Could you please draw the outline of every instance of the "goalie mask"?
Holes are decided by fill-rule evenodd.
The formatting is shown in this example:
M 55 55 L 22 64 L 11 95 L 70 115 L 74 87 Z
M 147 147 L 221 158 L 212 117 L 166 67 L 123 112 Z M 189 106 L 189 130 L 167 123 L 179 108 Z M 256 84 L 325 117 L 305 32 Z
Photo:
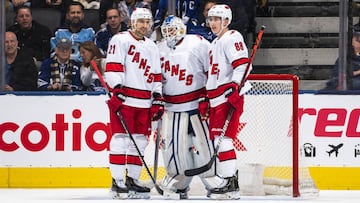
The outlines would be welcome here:
M 232 12 L 229 6 L 224 4 L 218 4 L 220 5 L 216 5 L 212 6 L 208 12 L 207 22 L 208 20 L 209 22 L 209 18 L 212 17 L 220 17 L 221 19 L 223 28 L 225 28 L 224 24 L 225 19 L 228 19 L 228 25 L 226 27 L 231 23 L 232 19 Z
M 182 40 L 185 37 L 186 33 L 186 27 L 183 22 L 180 18 L 173 15 L 169 15 L 165 20 L 162 26 L 161 25 L 161 30 L 162 34 L 166 41 L 168 46 L 171 48 L 174 48 L 178 42 Z

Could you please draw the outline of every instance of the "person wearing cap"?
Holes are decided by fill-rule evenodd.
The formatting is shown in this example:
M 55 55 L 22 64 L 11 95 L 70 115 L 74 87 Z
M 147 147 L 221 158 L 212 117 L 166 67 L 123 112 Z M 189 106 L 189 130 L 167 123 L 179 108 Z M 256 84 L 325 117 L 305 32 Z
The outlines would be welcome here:
M 40 68 L 38 80 L 38 89 L 46 91 L 75 91 L 80 90 L 81 86 L 80 73 L 80 66 L 77 62 L 70 58 L 71 53 L 72 49 L 72 43 L 70 39 L 66 38 L 58 39 L 55 49 L 55 54 L 54 56 L 44 60 Z
M 352 48 L 353 52 L 351 54 L 350 52 L 351 60 L 351 65 L 350 70 L 346 67 L 348 76 L 351 82 L 348 85 L 348 90 L 360 90 L 360 25 L 358 24 L 354 26 L 352 40 Z M 322 90 L 338 90 L 338 86 L 339 64 L 339 59 L 337 59 L 334 65 L 332 75 L 328 82 L 326 83 L 326 87 Z

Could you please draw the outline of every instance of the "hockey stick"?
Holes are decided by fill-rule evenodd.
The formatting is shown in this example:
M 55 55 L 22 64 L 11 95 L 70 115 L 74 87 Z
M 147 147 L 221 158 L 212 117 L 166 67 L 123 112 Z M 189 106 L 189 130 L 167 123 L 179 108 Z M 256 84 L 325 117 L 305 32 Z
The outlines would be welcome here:
M 164 191 L 157 185 L 156 181 L 152 175 L 144 159 L 144 157 L 141 153 L 140 150 L 137 145 L 133 136 L 130 132 L 128 126 L 127 126 L 123 117 L 121 113 L 119 111 L 117 114 L 119 118 L 119 119 L 123 126 L 126 132 L 129 136 L 136 149 L 146 170 L 152 181 L 153 182 L 156 189 L 159 194 L 162 195 L 164 194 Z M 101 83 L 109 97 L 110 98 L 111 96 L 111 92 L 110 94 L 109 89 L 96 64 L 94 60 L 90 60 L 92 61 L 90 62 L 98 77 Z
M 223 140 L 231 118 L 234 111 L 234 107 L 231 107 L 226 118 L 221 134 L 220 134 L 218 142 L 216 146 L 213 154 L 209 162 L 206 164 L 198 168 L 190 169 L 184 171 L 185 176 L 194 176 L 205 172 L 211 169 L 212 166 L 216 159 L 218 151 L 219 151 L 220 145 Z M 252 50 L 244 76 L 240 84 L 240 89 L 243 86 L 246 80 L 247 74 L 251 65 L 258 47 L 261 41 L 265 28 L 265 26 L 262 26 L 257 36 L 257 38 Z
M 160 130 L 159 125 L 161 128 L 161 120 L 159 120 L 157 124 L 156 135 L 155 142 L 155 146 L 154 163 L 154 177 L 155 183 L 157 178 L 158 161 L 159 148 L 160 136 Z

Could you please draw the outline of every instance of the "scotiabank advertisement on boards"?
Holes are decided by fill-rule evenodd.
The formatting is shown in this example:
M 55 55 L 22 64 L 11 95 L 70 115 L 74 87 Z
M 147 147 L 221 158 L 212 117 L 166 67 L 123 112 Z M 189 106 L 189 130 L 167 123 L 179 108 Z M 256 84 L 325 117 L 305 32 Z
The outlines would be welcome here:
M 99 167 L 108 166 L 108 143 L 111 136 L 108 116 L 108 109 L 105 102 L 108 97 L 104 95 L 91 96 L 85 95 L 61 96 L 24 96 L 4 95 L 0 97 L 1 108 L 0 125 L 0 155 L 1 157 L 0 166 L 5 166 L 24 167 L 28 166 L 37 167 L 46 167 L 50 166 L 65 167 L 73 166 L 78 167 Z
M 0 114 L 0 167 L 47 167 L 51 166 L 62 167 L 108 167 L 108 143 L 111 137 L 108 111 L 105 101 L 109 98 L 105 95 L 29 96 L 17 96 L 9 94 L 0 96 L 1 109 Z M 356 167 L 360 166 L 360 127 L 359 123 L 360 109 L 360 95 L 329 95 L 299 94 L 299 145 L 301 160 L 305 161 L 307 166 L 317 166 Z

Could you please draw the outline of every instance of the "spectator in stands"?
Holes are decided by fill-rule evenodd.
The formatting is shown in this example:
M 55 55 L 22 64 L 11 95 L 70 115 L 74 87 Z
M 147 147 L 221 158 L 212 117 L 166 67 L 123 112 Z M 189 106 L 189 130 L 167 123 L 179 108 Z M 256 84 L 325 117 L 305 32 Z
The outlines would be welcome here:
M 360 25 L 356 25 L 354 30 L 353 32 L 352 43 L 353 51 L 351 54 L 351 66 L 350 71 L 347 71 L 347 73 L 351 79 L 351 83 L 349 85 L 348 89 L 351 90 L 360 90 Z M 334 65 L 331 79 L 328 81 L 324 90 L 338 90 L 339 64 L 339 59 L 337 59 Z
M 127 23 L 125 24 L 130 25 L 130 17 L 132 13 L 132 11 L 136 8 L 146 8 L 150 9 L 151 7 L 151 3 L 150 5 L 151 0 L 101 0 L 100 3 L 99 16 L 99 20 L 100 24 L 102 24 L 106 22 L 106 12 L 109 8 L 114 7 L 119 9 L 122 22 Z M 105 25 L 101 26 L 104 27 L 104 26 Z
M 22 6 L 26 5 L 24 6 L 29 6 L 30 8 L 31 4 L 31 0 L 5 0 L 9 2 L 9 7 L 10 11 L 15 11 L 19 8 L 18 7 Z
M 212 40 L 216 38 L 216 35 L 212 32 L 210 26 L 209 28 L 209 24 L 206 19 L 207 19 L 209 9 L 214 5 L 216 4 L 216 0 L 205 0 L 204 4 L 203 13 L 202 11 L 203 16 L 202 17 L 200 22 L 199 20 L 199 25 L 194 26 L 190 28 L 191 29 L 186 32 L 189 34 L 197 34 L 202 36 L 209 41 L 212 42 Z
M 166 0 L 159 0 L 158 4 L 157 5 L 157 10 L 155 11 L 154 20 L 154 29 L 158 29 L 162 24 L 167 14 L 168 5 Z
M 117 33 L 122 31 L 126 31 L 129 27 L 123 22 L 121 22 L 120 11 L 116 8 L 111 8 L 107 10 L 106 15 L 106 27 L 98 31 L 95 35 L 95 43 L 100 49 L 102 53 L 106 54 L 108 48 L 108 44 L 113 35 Z
M 50 39 L 52 34 L 49 28 L 33 20 L 31 8 L 27 6 L 19 6 L 16 12 L 16 21 L 17 23 L 6 29 L 15 33 L 18 39 L 19 47 L 25 47 L 31 50 L 32 55 L 36 60 L 36 64 L 39 68 L 42 61 L 50 56 Z
M 175 15 L 181 18 L 183 22 L 187 27 L 187 30 L 191 30 L 191 27 L 194 26 L 198 25 L 198 14 L 201 6 L 202 0 L 176 0 L 176 4 L 175 9 L 176 14 Z M 156 30 L 162 23 L 166 15 L 168 7 L 168 0 L 160 0 L 158 5 L 158 9 L 155 16 L 154 17 L 154 26 Z
M 93 28 L 88 26 L 84 24 L 84 7 L 81 3 L 77 2 L 71 2 L 68 8 L 66 16 L 66 25 L 59 29 L 55 32 L 55 36 L 51 38 L 51 51 L 54 51 L 58 40 L 64 38 L 69 38 L 72 42 L 72 50 L 71 59 L 72 59 L 78 62 L 82 61 L 78 48 L 79 44 L 86 41 L 94 41 L 95 32 Z
M 9 31 L 5 33 L 5 53 L 6 59 L 5 70 L 5 84 L 4 91 L 34 91 L 38 89 L 36 83 L 38 76 L 38 70 L 30 53 L 30 50 L 24 47 L 20 48 L 18 46 L 18 42 L 15 33 Z
M 57 41 L 55 49 L 55 54 L 54 56 L 43 61 L 42 65 L 40 69 L 38 81 L 38 86 L 40 90 L 57 91 L 75 91 L 81 89 L 80 70 L 80 65 L 75 61 L 71 59 L 72 43 L 70 39 L 66 38 L 62 38 Z
M 187 26 L 187 29 L 191 29 L 192 26 L 194 26 L 198 25 L 198 14 L 200 10 L 201 0 L 185 0 L 183 1 L 177 1 L 176 11 L 176 15 L 180 17 L 185 25 Z M 182 2 L 182 6 L 181 4 Z
M 95 60 L 98 69 L 101 74 L 103 75 L 103 69 L 105 66 L 105 58 L 98 48 L 94 43 L 95 42 L 88 41 L 84 42 L 79 45 L 79 49 L 81 56 L 83 60 L 80 70 L 80 77 L 82 82 L 83 88 L 83 90 L 88 91 L 98 91 L 105 92 L 106 89 L 102 86 L 98 76 L 91 64 L 91 60 Z
M 102 26 L 100 27 L 105 27 L 106 25 L 106 11 L 110 8 L 118 8 L 118 3 L 121 1 L 119 0 L 100 0 L 99 17 L 99 22 Z M 120 15 L 121 17 L 121 14 Z

